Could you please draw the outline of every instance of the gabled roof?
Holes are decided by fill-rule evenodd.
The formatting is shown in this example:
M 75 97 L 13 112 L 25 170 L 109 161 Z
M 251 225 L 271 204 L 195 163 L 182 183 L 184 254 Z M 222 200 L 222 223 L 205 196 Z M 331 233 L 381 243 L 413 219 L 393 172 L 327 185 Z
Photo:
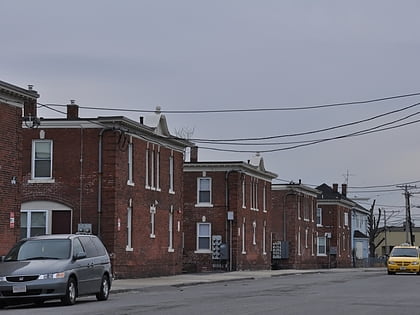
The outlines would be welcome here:
M 356 202 L 339 192 L 334 190 L 333 188 L 328 185 L 324 183 L 323 184 L 317 187 L 316 189 L 321 191 L 321 193 L 318 197 L 318 202 L 322 202 L 323 201 L 331 203 L 334 202 L 338 203 L 342 203 L 348 206 L 351 206 L 353 209 L 366 214 L 370 212 L 365 208 Z
M 369 238 L 368 236 L 358 230 L 355 230 L 354 233 L 354 237 L 357 238 Z

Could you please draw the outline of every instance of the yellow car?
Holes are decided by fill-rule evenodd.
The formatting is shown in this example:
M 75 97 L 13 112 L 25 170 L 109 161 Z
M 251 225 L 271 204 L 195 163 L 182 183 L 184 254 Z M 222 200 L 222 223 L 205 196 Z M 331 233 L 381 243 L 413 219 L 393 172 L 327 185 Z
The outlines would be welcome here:
M 394 247 L 391 252 L 387 262 L 387 270 L 389 275 L 394 274 L 398 272 L 411 273 L 415 273 L 420 274 L 420 251 L 418 246 L 412 246 L 408 244 L 402 244 L 402 245 Z

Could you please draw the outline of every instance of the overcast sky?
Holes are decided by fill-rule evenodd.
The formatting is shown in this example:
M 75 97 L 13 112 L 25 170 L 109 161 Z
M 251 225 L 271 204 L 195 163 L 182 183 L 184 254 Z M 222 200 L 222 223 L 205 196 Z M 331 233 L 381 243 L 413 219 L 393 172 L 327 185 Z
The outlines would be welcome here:
M 420 92 L 420 35 L 420 1 L 365 1 L 296 1 L 200 0 L 136 1 L 74 0 L 70 1 L 42 0 L 33 1 L 5 0 L 0 3 L 2 38 L 0 53 L 0 80 L 24 87 L 31 83 L 41 96 L 39 102 L 43 104 L 67 104 L 73 98 L 79 106 L 117 109 L 121 111 L 79 110 L 82 117 L 121 115 L 136 120 L 145 113 L 126 112 L 122 109 L 152 110 L 159 104 L 163 111 L 247 109 L 277 109 L 289 107 L 302 107 L 377 99 Z M 194 139 L 230 139 L 281 136 L 309 132 L 355 122 L 397 110 L 401 111 L 362 123 L 303 136 L 285 137 L 249 142 L 247 146 L 197 143 L 201 147 L 253 152 L 228 152 L 199 149 L 199 160 L 223 160 L 247 161 L 256 151 L 279 150 L 263 153 L 266 169 L 278 174 L 279 179 L 312 185 L 344 183 L 348 173 L 349 196 L 369 197 L 387 211 L 401 212 L 390 218 L 391 223 L 402 223 L 404 202 L 402 191 L 382 192 L 396 189 L 395 185 L 420 181 L 419 123 L 355 137 L 349 137 L 288 150 L 284 142 L 316 140 L 346 135 L 412 116 L 387 127 L 420 120 L 419 106 L 403 109 L 420 101 L 420 95 L 385 101 L 305 110 L 208 113 L 166 113 L 168 124 L 172 134 L 179 130 L 189 131 Z M 38 112 L 45 117 L 63 117 L 50 109 L 43 108 Z M 412 205 L 420 205 L 420 195 L 412 195 Z M 413 215 L 420 219 L 420 208 L 412 208 Z M 255 145 L 270 141 L 276 145 Z M 391 185 L 369 189 L 359 187 Z

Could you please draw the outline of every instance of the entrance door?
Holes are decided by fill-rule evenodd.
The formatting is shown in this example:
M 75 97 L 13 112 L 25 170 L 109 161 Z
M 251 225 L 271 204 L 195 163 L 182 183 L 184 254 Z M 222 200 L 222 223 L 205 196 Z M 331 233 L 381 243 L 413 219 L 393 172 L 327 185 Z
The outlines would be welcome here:
M 52 221 L 51 234 L 70 234 L 71 232 L 71 211 L 59 211 L 53 210 L 52 213 Z

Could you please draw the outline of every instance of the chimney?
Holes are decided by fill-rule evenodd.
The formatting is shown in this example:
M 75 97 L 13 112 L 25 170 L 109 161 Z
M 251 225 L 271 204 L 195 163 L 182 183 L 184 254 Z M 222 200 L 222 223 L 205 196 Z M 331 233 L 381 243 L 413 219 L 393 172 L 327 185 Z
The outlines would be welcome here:
M 193 146 L 192 148 L 191 146 L 190 153 L 190 162 L 198 162 L 198 148 L 197 146 Z
M 333 185 L 333 190 L 334 192 L 338 192 L 338 185 L 339 184 L 335 183 Z
M 144 117 L 142 116 L 140 116 L 139 119 L 141 125 L 145 124 L 144 123 Z
M 75 102 L 75 100 L 70 100 L 70 104 L 67 105 L 67 119 L 70 120 L 75 120 L 79 118 L 79 107 Z
M 347 184 L 342 184 L 342 194 L 345 198 L 347 194 Z
M 35 99 L 25 100 L 24 103 L 24 116 L 27 117 L 37 117 L 37 99 L 39 96 L 37 92 L 33 89 L 33 85 L 28 85 L 28 87 L 27 91 L 31 93 L 36 97 Z

